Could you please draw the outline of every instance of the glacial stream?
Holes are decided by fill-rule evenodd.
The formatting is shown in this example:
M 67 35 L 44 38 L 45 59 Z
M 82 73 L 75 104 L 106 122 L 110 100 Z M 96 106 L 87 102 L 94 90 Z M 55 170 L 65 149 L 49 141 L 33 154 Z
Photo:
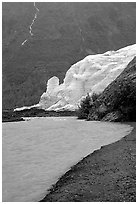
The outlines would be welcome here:
M 18 122 L 3 123 L 2 128 L 2 191 L 2 198 L 3 202 L 32 202 L 38 201 L 44 197 L 47 191 L 58 179 L 61 176 L 73 165 L 84 157 L 100 147 L 115 142 L 132 131 L 132 127 L 128 125 L 117 123 L 86 121 L 77 120 L 75 117 L 50 117 L 46 118 L 36 118 L 28 121 Z

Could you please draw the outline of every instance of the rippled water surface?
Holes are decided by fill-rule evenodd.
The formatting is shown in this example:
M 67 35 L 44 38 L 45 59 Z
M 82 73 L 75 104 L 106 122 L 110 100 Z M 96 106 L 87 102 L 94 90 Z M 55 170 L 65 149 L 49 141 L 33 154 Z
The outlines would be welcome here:
M 78 120 L 74 117 L 51 117 L 49 118 L 37 118 L 22 122 L 7 123 L 3 123 L 2 127 L 3 129 L 3 148 L 2 161 L 3 159 L 2 175 L 3 201 L 17 202 L 26 201 L 38 201 L 44 197 L 48 188 L 63 174 L 74 164 L 87 155 L 102 146 L 116 141 L 127 134 L 132 130 L 131 126 L 118 123 L 95 122 L 89 121 L 82 121 Z

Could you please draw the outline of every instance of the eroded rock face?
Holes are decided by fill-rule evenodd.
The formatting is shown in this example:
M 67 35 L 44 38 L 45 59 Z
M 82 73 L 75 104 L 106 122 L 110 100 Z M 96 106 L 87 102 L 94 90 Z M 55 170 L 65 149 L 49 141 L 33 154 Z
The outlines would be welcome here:
M 113 80 L 115 80 L 126 67 L 129 62 L 133 59 L 136 54 L 136 45 L 131 45 L 116 51 L 109 51 L 103 54 L 91 55 L 88 56 L 82 60 L 71 66 L 71 67 L 67 72 L 63 83 L 59 85 L 59 79 L 55 76 L 48 80 L 47 87 L 47 91 L 42 94 L 39 104 L 40 108 L 48 110 L 73 110 L 78 108 L 78 105 L 81 99 L 88 93 L 92 94 L 93 93 L 99 93 L 103 91 Z

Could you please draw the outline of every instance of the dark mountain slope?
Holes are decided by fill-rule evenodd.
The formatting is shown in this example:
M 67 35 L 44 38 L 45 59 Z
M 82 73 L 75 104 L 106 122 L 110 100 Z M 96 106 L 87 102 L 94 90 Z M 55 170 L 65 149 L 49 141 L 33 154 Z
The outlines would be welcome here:
M 39 13 L 31 2 L 16 2 L 14 3 L 4 2 L 2 7 L 3 11 L 3 59 L 3 109 L 19 107 L 26 105 L 31 105 L 38 102 L 41 94 L 43 93 L 46 87 L 46 83 L 49 78 L 54 75 L 58 76 L 62 80 L 66 72 L 72 64 L 83 58 L 88 54 L 101 53 L 108 50 L 117 49 L 135 43 L 135 24 L 136 18 L 135 14 L 136 10 L 136 3 L 111 3 L 83 2 L 79 3 L 63 2 L 64 3 L 58 2 L 48 3 L 37 2 L 35 6 L 39 9 Z M 36 13 L 38 14 L 32 26 L 32 31 L 33 35 L 30 34 L 30 26 Z M 28 40 L 23 46 L 21 45 L 26 38 Z
M 94 120 L 115 121 L 136 121 L 136 58 L 134 58 L 128 65 L 122 73 L 107 87 L 104 91 L 95 101 L 89 112 L 88 116 L 88 120 Z

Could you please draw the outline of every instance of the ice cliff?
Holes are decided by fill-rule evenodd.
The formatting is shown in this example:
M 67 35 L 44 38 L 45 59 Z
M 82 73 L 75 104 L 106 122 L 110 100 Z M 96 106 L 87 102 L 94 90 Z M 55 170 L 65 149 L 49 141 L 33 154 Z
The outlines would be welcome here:
M 82 97 L 86 96 L 87 92 L 91 94 L 94 92 L 96 93 L 101 92 L 122 72 L 127 65 L 133 58 L 136 54 L 136 45 L 132 45 L 115 51 L 109 51 L 102 54 L 90 55 L 86 57 L 82 60 L 71 66 L 71 67 L 67 72 L 63 83 L 59 85 L 59 79 L 55 76 L 49 79 L 47 83 L 47 90 L 42 95 L 40 99 L 39 106 L 44 109 L 49 110 L 73 110 L 77 108 L 80 101 Z

